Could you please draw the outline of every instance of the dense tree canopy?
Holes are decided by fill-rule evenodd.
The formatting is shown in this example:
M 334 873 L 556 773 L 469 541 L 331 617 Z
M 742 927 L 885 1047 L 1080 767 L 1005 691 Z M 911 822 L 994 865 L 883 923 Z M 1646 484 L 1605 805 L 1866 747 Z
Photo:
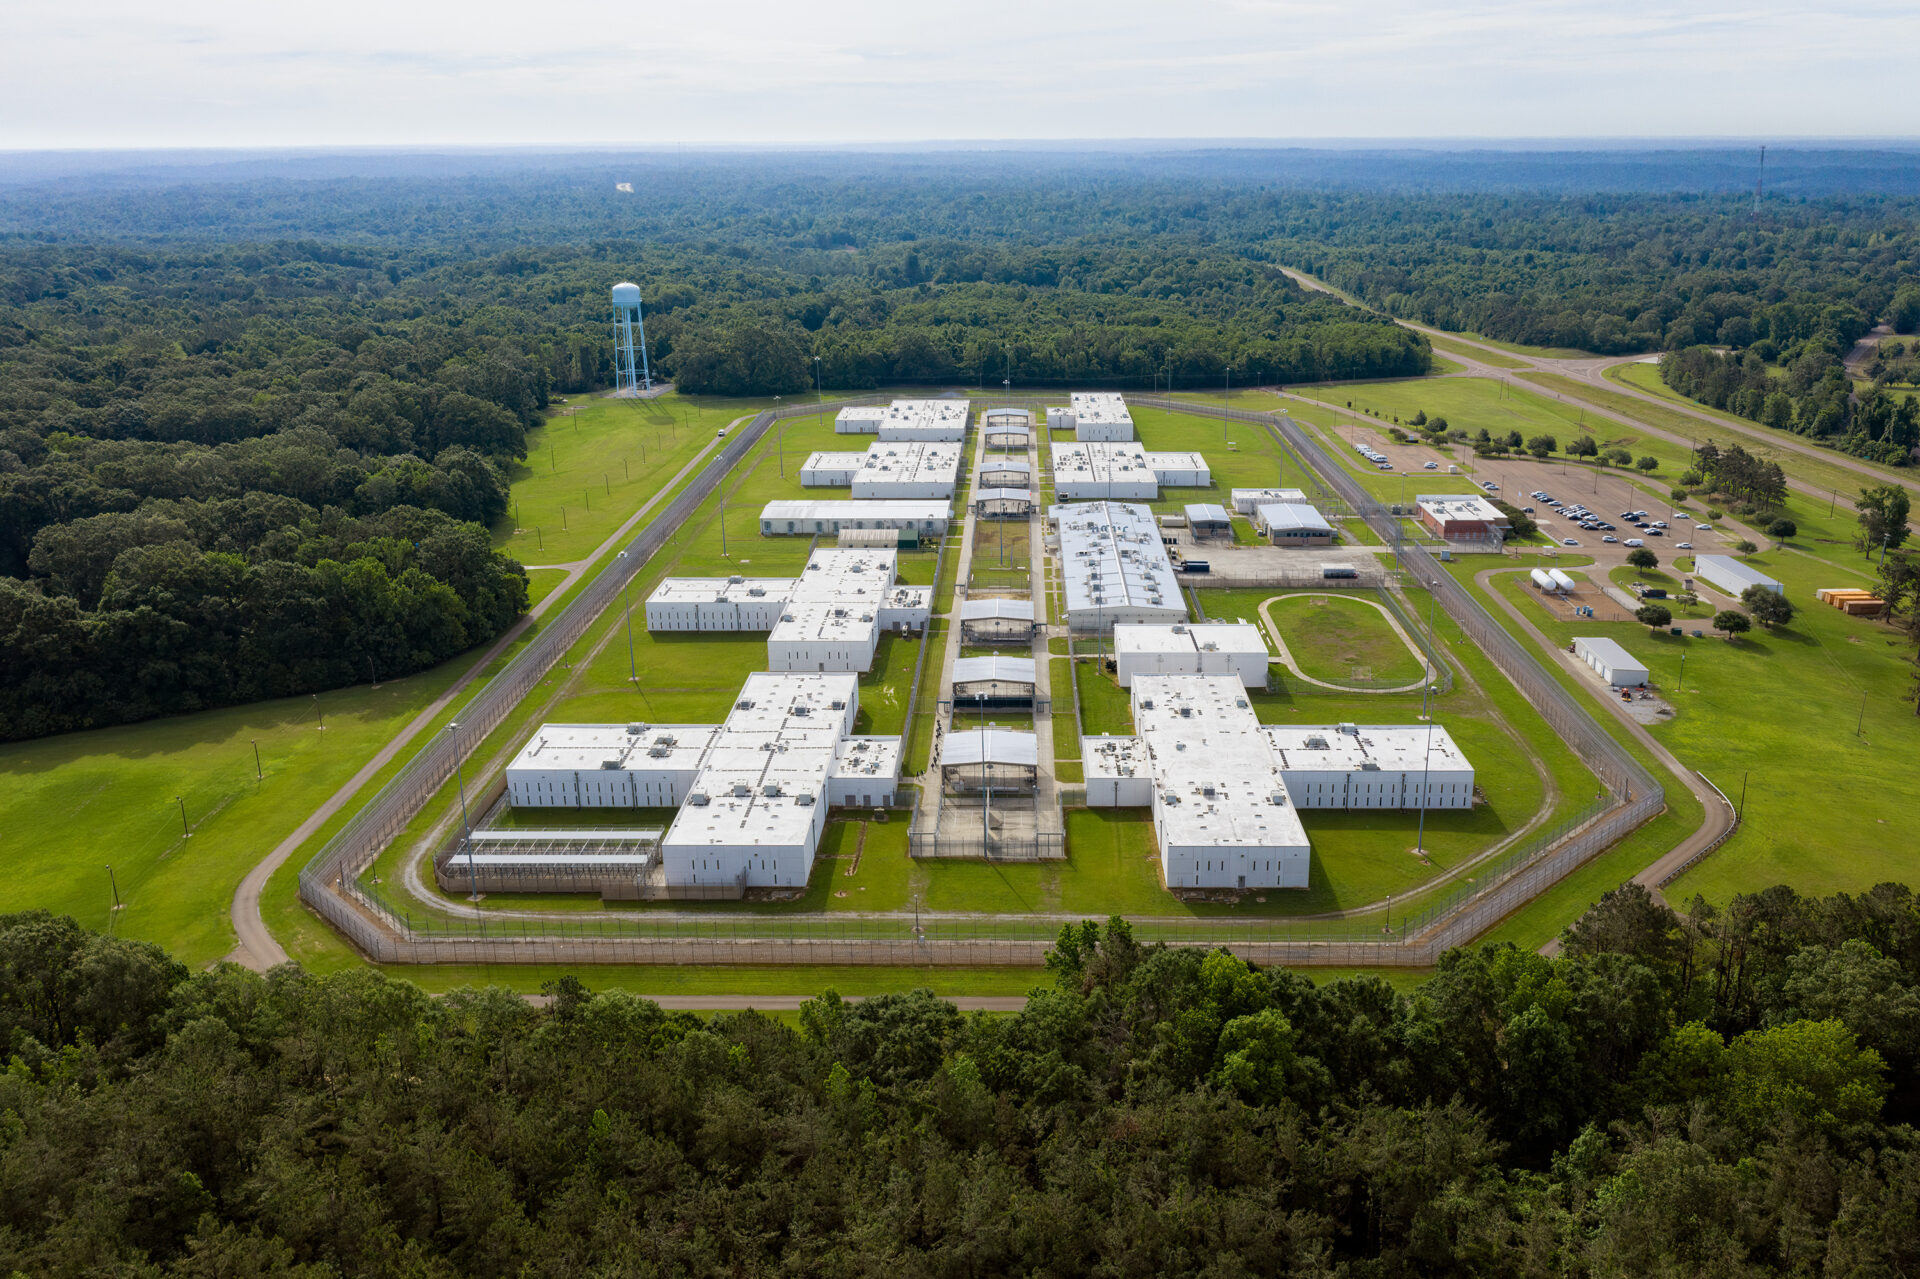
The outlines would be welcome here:
M 1920 906 L 1904 886 L 1814 901 L 1781 888 L 1679 918 L 1634 886 L 1609 895 L 1571 930 L 1557 959 L 1496 944 L 1452 952 L 1412 995 L 1370 977 L 1314 983 L 1217 953 L 1138 945 L 1123 923 L 1068 927 L 1051 958 L 1055 980 L 1014 1017 L 964 1016 L 926 993 L 808 1003 L 795 1030 L 753 1013 L 701 1018 L 561 979 L 543 1011 L 497 989 L 437 999 L 375 972 L 188 972 L 148 945 L 91 935 L 47 915 L 0 916 L 0 1028 L 15 1064 L 0 1079 L 0 1267 L 34 1274 L 1154 1274 L 1502 1275 L 1902 1273 L 1919 1265 Z

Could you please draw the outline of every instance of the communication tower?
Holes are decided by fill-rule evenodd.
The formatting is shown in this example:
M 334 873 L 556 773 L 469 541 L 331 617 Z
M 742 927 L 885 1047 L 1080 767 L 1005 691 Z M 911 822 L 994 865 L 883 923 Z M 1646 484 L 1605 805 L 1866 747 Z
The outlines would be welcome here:
M 616 395 L 637 395 L 643 390 L 651 391 L 651 382 L 647 356 L 640 286 L 631 282 L 620 282 L 613 287 L 616 370 Z M 638 331 L 637 361 L 635 332 Z

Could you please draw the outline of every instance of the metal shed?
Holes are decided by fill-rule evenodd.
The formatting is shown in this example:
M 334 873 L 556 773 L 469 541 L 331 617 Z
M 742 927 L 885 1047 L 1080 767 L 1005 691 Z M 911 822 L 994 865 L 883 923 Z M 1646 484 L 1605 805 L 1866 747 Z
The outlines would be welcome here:
M 976 598 L 964 601 L 960 606 L 961 639 L 963 644 L 1030 644 L 1036 631 L 1035 608 L 1033 601 L 997 598 Z
M 1194 537 L 1231 536 L 1231 517 L 1223 505 L 1197 503 L 1184 506 L 1185 519 Z
M 943 786 L 958 793 L 990 789 L 998 791 L 1033 791 L 1037 784 L 1037 736 L 1031 732 L 1001 728 L 977 728 L 949 732 L 943 740 L 940 765 Z

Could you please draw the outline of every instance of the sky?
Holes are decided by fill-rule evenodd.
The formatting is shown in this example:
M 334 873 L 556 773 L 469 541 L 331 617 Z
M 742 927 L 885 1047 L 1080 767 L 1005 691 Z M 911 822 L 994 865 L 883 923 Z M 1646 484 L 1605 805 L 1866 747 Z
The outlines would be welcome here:
M 639 3 L 359 0 L 298 4 L 258 0 L 0 0 L 7 72 L 0 79 L 0 149 L 444 145 L 511 146 L 902 142 L 951 139 L 1827 138 L 1920 136 L 1920 96 L 1912 88 L 1920 21 L 1916 0 L 1856 0 L 1843 6 L 1778 0 L 1450 2 L 1012 0 L 771 3 L 767 0 L 643 0 Z

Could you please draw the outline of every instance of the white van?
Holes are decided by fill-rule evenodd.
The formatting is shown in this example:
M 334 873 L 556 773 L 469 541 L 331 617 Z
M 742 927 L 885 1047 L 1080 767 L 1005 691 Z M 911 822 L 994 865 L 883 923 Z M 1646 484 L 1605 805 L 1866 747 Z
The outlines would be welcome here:
M 1637 538 L 1630 538 L 1625 541 L 1624 545 L 1630 548 L 1641 547 L 1645 544 L 1643 539 Z

